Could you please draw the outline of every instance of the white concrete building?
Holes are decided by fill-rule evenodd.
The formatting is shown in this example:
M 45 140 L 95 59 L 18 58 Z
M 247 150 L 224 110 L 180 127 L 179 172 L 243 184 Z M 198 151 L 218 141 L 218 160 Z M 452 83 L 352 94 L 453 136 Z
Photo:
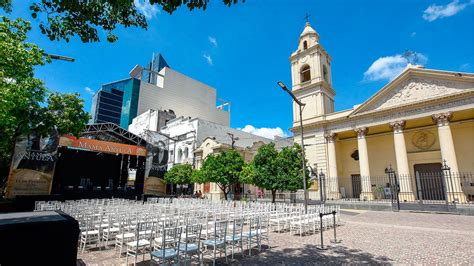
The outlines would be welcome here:
M 152 84 L 147 82 L 140 82 L 140 87 L 139 94 L 137 115 L 143 114 L 149 110 L 171 110 L 177 117 L 182 116 L 186 117 L 189 116 L 196 117 L 222 125 L 226 126 L 230 126 L 230 104 L 224 101 L 220 104 L 216 106 L 218 100 L 215 89 L 203 83 L 198 81 L 165 66 L 158 74 L 156 84 Z
M 232 145 L 232 137 L 228 134 L 232 134 L 235 140 L 234 145 L 237 147 L 250 147 L 256 142 L 270 143 L 272 140 L 223 125 L 205 120 L 200 118 L 178 117 L 177 118 L 169 121 L 167 125 L 161 128 L 160 133 L 170 136 L 169 147 L 169 158 L 168 170 L 175 164 L 188 163 L 192 165 L 195 163 L 194 150 L 201 145 L 206 138 L 212 138 L 218 142 Z
M 164 110 L 166 111 L 148 109 L 149 110 L 141 114 L 133 119 L 132 122 L 128 127 L 128 131 L 135 134 L 135 135 L 142 136 L 145 134 L 145 131 L 159 131 L 161 127 L 165 125 L 171 120 L 177 117 L 172 110 Z

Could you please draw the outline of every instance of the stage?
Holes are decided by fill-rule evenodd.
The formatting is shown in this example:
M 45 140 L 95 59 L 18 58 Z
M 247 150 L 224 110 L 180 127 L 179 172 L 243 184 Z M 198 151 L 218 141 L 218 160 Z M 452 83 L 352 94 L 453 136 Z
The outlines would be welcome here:
M 58 152 L 58 159 L 56 163 L 51 194 L 55 194 L 74 195 L 79 196 L 83 194 L 105 194 L 111 195 L 119 193 L 117 194 L 126 194 L 141 195 L 143 191 L 145 157 L 118 153 L 114 154 L 94 151 L 88 151 L 76 149 L 68 147 L 59 147 Z

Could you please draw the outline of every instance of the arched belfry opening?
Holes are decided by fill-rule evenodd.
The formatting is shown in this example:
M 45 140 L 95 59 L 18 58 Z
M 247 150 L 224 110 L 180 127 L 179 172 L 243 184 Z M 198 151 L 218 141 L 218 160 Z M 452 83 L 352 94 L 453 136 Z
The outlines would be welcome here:
M 303 65 L 300 71 L 300 78 L 302 83 L 311 80 L 311 75 L 310 66 L 308 65 Z

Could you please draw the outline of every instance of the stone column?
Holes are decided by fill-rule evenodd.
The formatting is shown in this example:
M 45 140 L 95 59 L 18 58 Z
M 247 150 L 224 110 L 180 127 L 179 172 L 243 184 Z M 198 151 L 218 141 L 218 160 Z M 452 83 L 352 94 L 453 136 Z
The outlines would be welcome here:
M 438 130 L 438 135 L 440 146 L 442 160 L 450 167 L 450 174 L 448 171 L 444 171 L 445 176 L 446 174 L 445 186 L 447 189 L 448 195 L 448 199 L 450 202 L 456 200 L 456 199 L 461 202 L 466 202 L 466 198 L 463 192 L 460 184 L 459 173 L 454 144 L 450 127 L 450 121 L 452 118 L 452 112 L 447 112 L 445 113 L 433 114 L 432 117 L 433 121 L 437 124 Z
M 328 155 L 328 173 L 329 191 L 328 198 L 333 199 L 340 199 L 341 195 L 339 191 L 338 178 L 337 168 L 336 149 L 335 142 L 336 138 L 336 134 L 334 133 L 330 133 L 325 135 L 326 141 L 327 141 Z
M 371 188 L 370 171 L 368 153 L 366 137 L 368 131 L 368 127 L 362 127 L 360 128 L 356 128 L 355 131 L 357 133 L 358 141 L 359 164 L 360 170 L 361 184 L 362 190 L 360 196 L 360 200 L 373 200 L 374 196 Z
M 413 179 L 410 177 L 410 173 L 407 154 L 406 148 L 406 144 L 403 131 L 405 126 L 405 121 L 396 121 L 390 123 L 389 126 L 393 129 L 394 135 L 394 141 L 396 160 L 397 167 L 398 183 L 400 187 L 399 199 L 403 201 L 414 201 L 415 199 L 412 188 L 411 184 Z

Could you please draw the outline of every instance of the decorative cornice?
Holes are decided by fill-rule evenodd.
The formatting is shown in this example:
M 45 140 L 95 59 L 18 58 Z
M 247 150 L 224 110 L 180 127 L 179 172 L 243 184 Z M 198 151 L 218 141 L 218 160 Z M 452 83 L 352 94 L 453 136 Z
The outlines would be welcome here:
M 366 136 L 368 132 L 368 128 L 366 127 L 361 127 L 359 128 L 355 128 L 354 131 L 356 132 L 359 139 L 365 138 L 365 136 Z
M 405 128 L 406 122 L 403 120 L 399 120 L 401 121 L 394 121 L 389 123 L 390 128 L 396 133 L 402 133 L 404 128 Z
M 334 143 L 336 139 L 337 134 L 333 133 L 328 133 L 324 135 L 325 139 L 326 139 L 327 143 Z
M 331 128 L 331 130 L 336 130 L 341 131 L 340 127 L 353 127 L 358 124 L 359 125 L 373 122 L 374 121 L 379 119 L 381 123 L 387 123 L 391 120 L 403 118 L 417 114 L 421 114 L 425 113 L 428 117 L 432 114 L 438 112 L 439 109 L 453 108 L 457 109 L 465 105 L 470 105 L 474 104 L 474 92 L 472 91 L 467 92 L 439 99 L 430 99 L 424 102 L 420 102 L 412 104 L 409 106 L 401 106 L 391 109 L 381 110 L 371 113 L 365 113 L 351 117 L 343 117 L 329 120 L 325 119 L 321 121 L 308 123 L 303 126 L 305 130 L 326 126 Z M 293 132 L 297 126 L 289 129 Z M 390 120 L 388 121 L 382 121 L 384 120 Z
M 447 112 L 443 113 L 433 114 L 432 117 L 433 121 L 440 127 L 443 126 L 447 126 L 451 120 L 453 116 L 451 112 Z

